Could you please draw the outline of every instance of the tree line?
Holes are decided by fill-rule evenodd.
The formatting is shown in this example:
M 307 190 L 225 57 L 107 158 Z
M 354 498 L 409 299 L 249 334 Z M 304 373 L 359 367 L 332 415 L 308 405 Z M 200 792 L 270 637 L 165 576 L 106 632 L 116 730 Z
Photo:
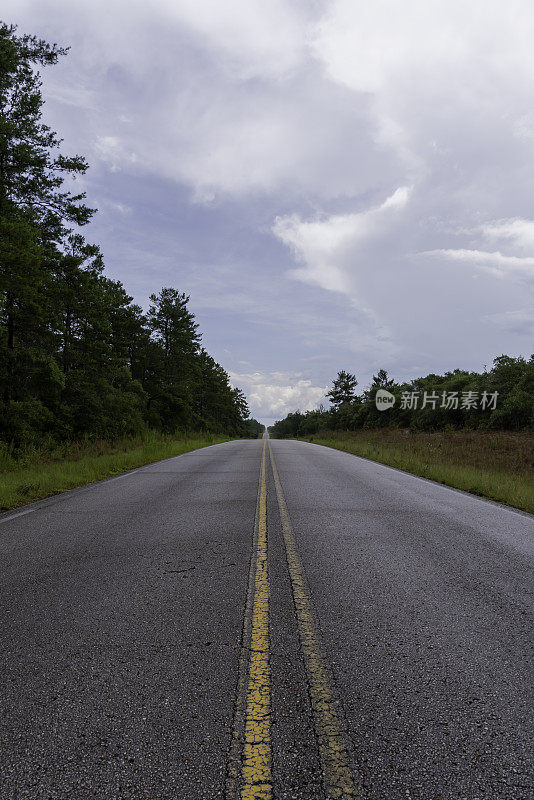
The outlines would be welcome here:
M 502 355 L 494 359 L 492 369 L 479 373 L 456 369 L 440 375 L 434 373 L 408 382 L 398 383 L 381 368 L 373 378 L 370 386 L 358 395 L 356 389 L 358 382 L 354 374 L 344 370 L 339 372 L 327 396 L 331 402 L 331 408 L 324 407 L 303 413 L 296 411 L 275 423 L 270 429 L 271 435 L 278 438 L 306 436 L 328 430 L 353 430 L 386 427 L 406 428 L 425 431 L 449 429 L 494 430 L 534 430 L 534 354 L 529 360 Z
M 244 393 L 230 385 L 228 373 L 201 347 L 201 335 L 185 294 L 169 286 L 151 295 L 148 313 L 133 301 L 121 283 L 106 277 L 100 248 L 86 242 L 79 229 L 89 222 L 95 211 L 85 204 L 85 193 L 71 190 L 76 178 L 86 172 L 88 164 L 82 156 L 66 156 L 60 152 L 61 139 L 42 121 L 43 98 L 38 66 L 54 65 L 68 50 L 27 35 L 17 35 L 16 26 L 0 24 L 0 439 L 18 448 L 48 441 L 76 439 L 87 436 L 113 439 L 154 429 L 169 433 L 188 430 L 217 432 L 237 436 L 260 436 L 264 427 L 250 418 Z

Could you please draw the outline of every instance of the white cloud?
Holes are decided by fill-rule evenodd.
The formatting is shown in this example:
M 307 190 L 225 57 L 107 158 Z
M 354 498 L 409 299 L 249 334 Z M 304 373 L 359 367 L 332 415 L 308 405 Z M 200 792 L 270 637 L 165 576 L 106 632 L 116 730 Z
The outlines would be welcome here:
M 91 198 L 91 202 L 96 207 L 101 214 L 106 216 L 106 218 L 118 216 L 124 218 L 132 214 L 132 207 L 122 202 L 119 202 L 112 200 L 105 196 L 99 198 L 94 196 Z
M 534 257 L 521 257 L 504 255 L 500 252 L 489 252 L 466 249 L 437 249 L 421 253 L 421 255 L 444 258 L 469 263 L 492 274 L 497 277 L 503 277 L 512 272 L 522 276 L 534 277 Z
M 513 123 L 513 129 L 515 136 L 520 140 L 527 141 L 534 141 L 534 112 L 531 111 L 516 118 Z
M 156 4 L 161 12 L 180 24 L 185 25 L 202 39 L 205 45 L 218 51 L 227 60 L 225 67 L 243 80 L 258 76 L 264 77 L 269 75 L 279 80 L 293 71 L 302 61 L 306 45 L 304 14 L 297 7 L 282 0 L 228 0 L 223 4 L 216 0 L 163 0 Z
M 317 407 L 320 402 L 324 400 L 328 387 L 314 386 L 311 380 L 305 379 L 297 375 L 276 372 L 266 373 L 242 373 L 230 372 L 230 378 L 232 385 L 240 387 L 247 396 L 252 417 L 265 418 L 281 418 L 293 411 L 299 410 L 303 412 Z
M 409 6 L 399 4 L 396 0 L 375 0 L 372 4 L 347 0 L 334 0 L 317 26 L 313 44 L 317 53 L 323 59 L 331 77 L 359 91 L 378 93 L 389 85 L 399 69 L 405 69 L 423 59 L 430 65 L 444 60 L 453 62 L 465 52 L 466 18 L 469 23 L 469 11 L 458 4 L 425 0 L 412 0 Z
M 39 19 L 53 20 L 53 37 L 73 45 L 70 56 L 45 75 L 47 93 L 67 114 L 85 153 L 96 128 L 106 140 L 120 135 L 124 146 L 113 153 L 113 170 L 132 168 L 131 152 L 139 155 L 134 167 L 190 186 L 197 202 L 209 202 L 223 195 L 236 197 L 279 192 L 300 195 L 311 192 L 320 197 L 347 196 L 370 188 L 381 165 L 389 163 L 387 155 L 374 147 L 365 103 L 353 103 L 350 92 L 326 80 L 316 60 L 310 54 L 309 35 L 321 7 L 303 2 L 289 3 L 282 0 L 231 0 L 223 5 L 212 0 L 155 0 L 149 4 L 95 1 L 89 5 L 74 5 L 66 0 L 44 0 L 39 5 Z M 15 20 L 27 15 L 25 27 L 44 29 L 36 20 L 37 5 L 29 0 L 7 0 L 6 15 L 11 4 Z M 366 159 L 353 159 L 351 151 L 363 143 Z M 80 115 L 72 113 L 78 95 Z M 99 158 L 107 155 L 97 146 L 94 154 Z
M 317 23 L 312 40 L 313 49 L 331 79 L 351 89 L 371 96 L 379 138 L 395 148 L 408 167 L 426 175 L 430 153 L 447 153 L 447 149 L 471 149 L 470 132 L 490 117 L 510 120 L 508 135 L 514 137 L 518 131 L 530 130 L 531 117 L 525 118 L 526 99 L 534 86 L 534 62 L 531 44 L 532 7 L 529 0 L 511 0 L 505 5 L 497 0 L 472 0 L 467 4 L 458 0 L 413 0 L 407 5 L 394 0 L 333 0 L 322 19 Z
M 481 232 L 485 238 L 493 241 L 498 240 L 507 241 L 525 250 L 529 249 L 534 250 L 534 220 L 519 218 L 509 218 L 486 223 L 481 226 Z
M 117 136 L 107 135 L 102 135 L 97 137 L 94 146 L 95 150 L 106 164 L 108 164 L 111 171 L 116 172 L 120 170 L 122 165 L 127 164 L 134 164 L 137 160 L 136 154 L 132 152 L 128 152 L 123 142 Z
M 405 207 L 410 196 L 411 187 L 400 187 L 380 205 L 360 213 L 337 215 L 311 221 L 303 221 L 298 214 L 277 218 L 273 226 L 273 232 L 282 242 L 290 247 L 296 259 L 304 264 L 304 267 L 292 270 L 291 275 L 301 280 L 318 285 L 325 289 L 350 294 L 350 287 L 347 274 L 347 261 L 353 258 L 356 247 L 368 238 L 382 234 L 391 217 L 391 211 L 396 211 Z
M 503 312 L 485 316 L 484 319 L 495 324 L 504 330 L 509 332 L 522 334 L 534 332 L 534 309 L 528 308 Z
M 199 200 L 210 200 L 222 193 L 240 197 L 256 193 L 313 194 L 320 203 L 339 196 L 354 196 L 387 183 L 421 181 L 446 164 L 448 175 L 461 174 L 464 184 L 474 178 L 479 160 L 497 164 L 505 147 L 518 143 L 517 130 L 530 130 L 530 98 L 534 89 L 534 63 L 531 45 L 532 8 L 529 0 L 474 0 L 468 5 L 458 0 L 412 0 L 407 8 L 396 0 L 333 0 L 329 4 L 255 0 L 154 0 L 150 3 L 95 0 L 90 4 L 73 4 L 65 0 L 5 0 L 5 14 L 41 29 L 53 26 L 54 37 L 74 45 L 69 58 L 46 78 L 48 91 L 59 101 L 91 112 L 91 128 L 100 114 L 120 126 L 122 118 L 131 120 L 123 154 L 138 153 L 143 168 L 188 184 Z M 520 140 L 529 149 L 534 143 L 531 136 Z M 79 119 L 81 131 L 87 129 L 86 119 Z
M 130 214 L 132 209 L 128 206 L 122 203 L 110 203 L 110 207 L 114 210 L 118 212 L 119 214 L 124 215 Z

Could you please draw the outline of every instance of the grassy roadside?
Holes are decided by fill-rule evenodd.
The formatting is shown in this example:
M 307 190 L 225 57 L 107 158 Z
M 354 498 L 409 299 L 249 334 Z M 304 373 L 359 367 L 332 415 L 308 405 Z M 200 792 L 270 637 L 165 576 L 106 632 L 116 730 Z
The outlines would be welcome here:
M 322 432 L 305 438 L 305 440 L 351 453 L 500 502 L 534 514 L 534 434 L 528 433 L 457 431 L 432 433 L 385 429 L 349 432 Z
M 35 451 L 15 460 L 6 452 L 0 452 L 0 511 L 5 511 L 67 490 L 122 473 L 140 466 L 213 444 L 228 441 L 228 437 L 209 435 L 198 435 L 179 437 L 167 437 L 153 433 L 146 436 L 110 443 L 102 441 L 78 443 L 72 443 L 49 450 Z

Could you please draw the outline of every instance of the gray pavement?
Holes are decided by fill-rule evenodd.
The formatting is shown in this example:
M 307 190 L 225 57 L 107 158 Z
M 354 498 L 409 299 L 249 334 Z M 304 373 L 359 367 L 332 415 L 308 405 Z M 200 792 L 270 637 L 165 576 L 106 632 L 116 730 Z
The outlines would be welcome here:
M 202 449 L 36 504 L 19 513 L 0 515 L 1 593 L 0 799 L 9 800 L 165 800 L 224 797 L 243 649 L 243 628 L 254 536 L 262 441 L 237 441 Z M 532 770 L 532 568 L 534 552 L 534 518 L 341 452 L 305 443 L 271 441 L 351 759 L 359 798 L 445 800 L 534 797 Z M 272 798 L 324 798 L 321 770 L 272 474 L 267 470 L 267 520 L 269 548 Z

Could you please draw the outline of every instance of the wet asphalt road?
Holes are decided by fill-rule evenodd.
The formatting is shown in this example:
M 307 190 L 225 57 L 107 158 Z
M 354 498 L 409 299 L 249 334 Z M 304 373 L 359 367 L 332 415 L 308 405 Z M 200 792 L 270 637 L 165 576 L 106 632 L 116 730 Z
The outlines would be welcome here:
M 228 797 L 229 756 L 235 743 L 236 711 L 246 650 L 243 641 L 263 442 L 235 441 L 199 450 L 0 516 L 1 599 L 0 800 L 166 800 Z M 316 625 L 354 777 L 355 795 L 368 800 L 533 799 L 532 581 L 534 518 L 350 455 L 302 442 L 272 441 L 272 448 L 310 596 Z M 270 599 L 269 613 L 270 725 L 273 798 L 325 798 L 308 682 L 297 626 L 272 470 L 265 472 Z

